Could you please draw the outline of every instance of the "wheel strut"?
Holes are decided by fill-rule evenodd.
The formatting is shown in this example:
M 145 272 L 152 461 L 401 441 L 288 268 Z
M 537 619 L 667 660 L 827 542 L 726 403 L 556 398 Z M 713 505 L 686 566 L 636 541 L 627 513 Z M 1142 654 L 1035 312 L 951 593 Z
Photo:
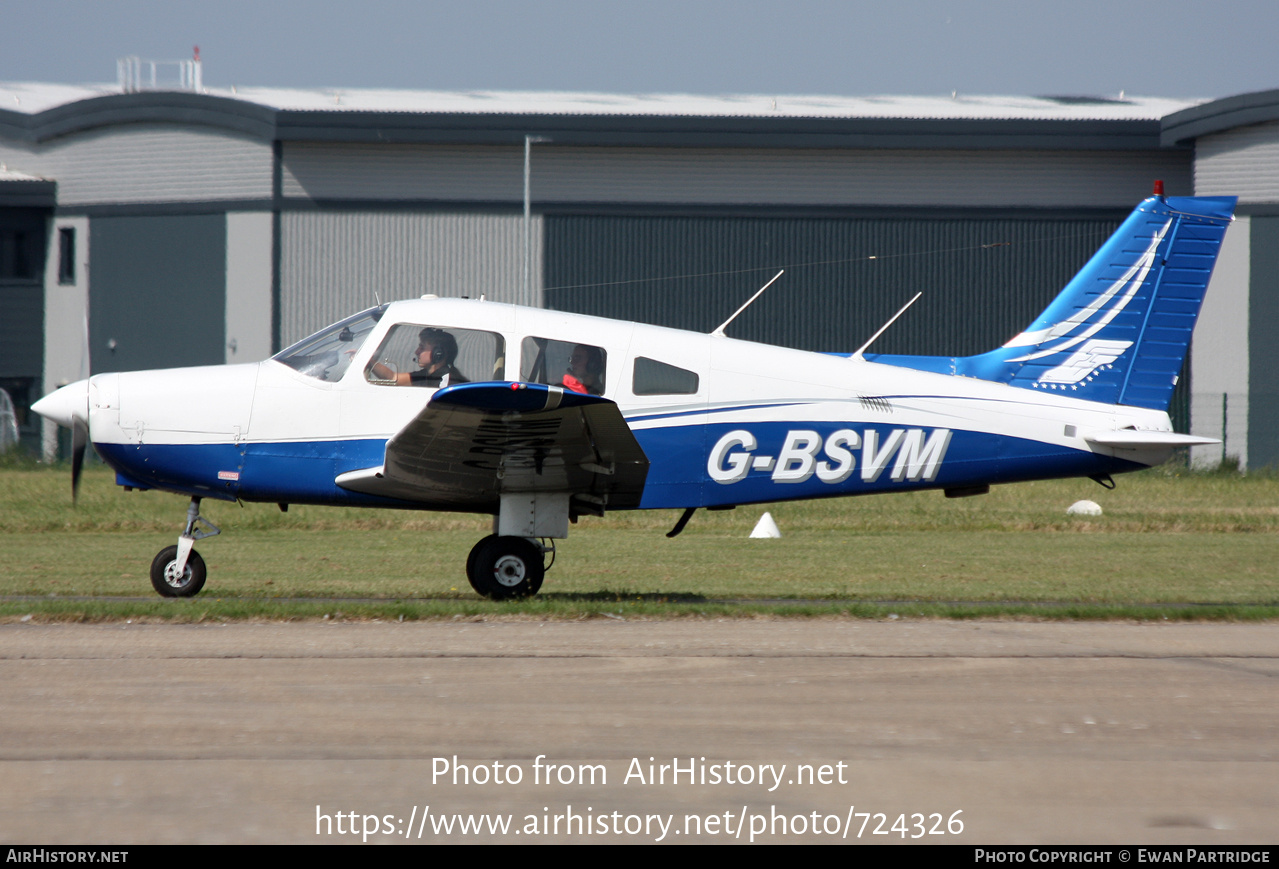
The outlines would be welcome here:
M 188 507 L 186 525 L 178 540 L 176 558 L 173 568 L 180 576 L 183 572 L 195 541 L 220 534 L 220 528 L 201 516 L 199 510 L 201 498 L 192 496 Z

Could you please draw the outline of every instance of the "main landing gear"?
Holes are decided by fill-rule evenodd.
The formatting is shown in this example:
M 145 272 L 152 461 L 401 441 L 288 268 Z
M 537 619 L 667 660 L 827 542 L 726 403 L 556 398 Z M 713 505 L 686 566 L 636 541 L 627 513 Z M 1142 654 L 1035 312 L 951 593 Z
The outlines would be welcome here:
M 199 514 L 200 498 L 193 497 L 188 508 L 186 526 L 176 546 L 169 546 L 161 550 L 152 562 L 150 574 L 153 587 L 160 595 L 167 597 L 188 597 L 196 595 L 204 586 L 207 574 L 206 566 L 201 556 L 193 548 L 194 541 L 219 534 L 221 530 Z
M 570 495 L 566 492 L 502 492 L 498 514 L 494 518 L 494 533 L 478 542 L 468 556 L 466 570 L 471 587 L 483 597 L 498 600 L 528 597 L 537 594 L 541 587 L 547 570 L 553 565 L 555 552 L 554 539 L 567 538 L 570 519 Z M 549 553 L 551 557 L 548 564 L 543 558 Z
M 479 541 L 469 554 L 466 567 L 468 579 L 473 589 L 482 596 L 495 600 L 529 597 L 536 594 L 541 588 L 548 565 L 544 564 L 544 554 L 550 552 L 554 557 L 554 546 L 545 547 L 527 538 L 493 534 Z

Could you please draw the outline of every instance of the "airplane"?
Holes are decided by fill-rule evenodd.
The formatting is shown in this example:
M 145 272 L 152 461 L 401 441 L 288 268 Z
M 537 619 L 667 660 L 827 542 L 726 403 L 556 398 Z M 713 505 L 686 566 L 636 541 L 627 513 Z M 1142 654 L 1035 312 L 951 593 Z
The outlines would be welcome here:
M 449 510 L 493 515 L 493 533 L 476 542 L 465 569 L 475 592 L 494 600 L 535 595 L 543 584 L 547 557 L 578 517 L 613 510 L 672 508 L 684 510 L 668 537 L 681 532 L 697 508 L 726 509 L 752 503 L 934 489 L 954 498 L 987 493 L 991 484 L 1083 476 L 1113 488 L 1113 475 L 1161 464 L 1178 448 L 1219 441 L 1175 433 L 1166 412 L 1226 228 L 1233 219 L 1234 197 L 1165 197 L 1158 182 L 1155 195 L 1143 201 L 1031 325 L 996 350 L 965 357 L 810 352 L 728 338 L 723 327 L 707 334 L 474 299 L 427 297 L 382 304 L 341 321 L 259 363 L 100 374 L 63 387 L 35 403 L 34 411 L 73 430 L 73 496 L 89 441 L 127 490 L 157 489 L 190 496 L 186 522 L 176 544 L 161 550 L 151 566 L 152 587 L 167 598 L 196 595 L 208 572 L 193 543 L 220 532 L 201 512 L 202 500 Z

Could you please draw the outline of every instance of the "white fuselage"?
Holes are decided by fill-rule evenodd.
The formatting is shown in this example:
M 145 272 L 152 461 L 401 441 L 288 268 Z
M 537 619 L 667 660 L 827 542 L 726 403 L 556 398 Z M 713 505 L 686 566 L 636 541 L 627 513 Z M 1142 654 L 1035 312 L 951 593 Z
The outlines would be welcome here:
M 272 360 L 254 364 L 96 375 L 88 385 L 90 439 L 121 474 L 121 483 L 229 498 L 288 500 L 289 475 L 300 476 L 293 500 L 324 502 L 336 475 L 381 461 L 376 452 L 422 410 L 435 389 L 387 385 L 368 373 L 384 337 L 398 324 L 497 333 L 505 342 L 504 373 L 500 379 L 515 381 L 529 366 L 530 337 L 602 348 L 607 361 L 602 396 L 616 402 L 649 458 L 652 493 L 641 506 L 698 506 L 924 487 L 959 487 L 989 482 L 1123 470 L 1164 461 L 1170 449 L 1117 450 L 1088 443 L 1092 433 L 1125 429 L 1171 431 L 1166 412 L 1086 401 L 984 381 L 653 326 L 475 300 L 427 299 L 393 303 L 351 357 L 343 375 L 332 383 Z M 684 372 L 677 393 L 637 394 L 637 359 L 642 367 L 651 360 Z M 253 474 L 272 474 L 271 484 L 255 489 Z M 346 502 L 345 494 L 336 489 L 333 502 Z M 284 463 L 268 469 L 270 456 Z

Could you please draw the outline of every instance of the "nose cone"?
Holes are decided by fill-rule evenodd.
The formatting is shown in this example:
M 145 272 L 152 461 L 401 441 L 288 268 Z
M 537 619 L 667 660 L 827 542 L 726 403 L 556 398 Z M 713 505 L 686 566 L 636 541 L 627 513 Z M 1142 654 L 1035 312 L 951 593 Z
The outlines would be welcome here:
M 89 414 L 89 380 L 82 380 L 63 387 L 37 401 L 31 408 L 41 416 L 58 424 L 69 428 L 73 427 L 73 420 L 77 419 L 82 423 L 87 423 Z

